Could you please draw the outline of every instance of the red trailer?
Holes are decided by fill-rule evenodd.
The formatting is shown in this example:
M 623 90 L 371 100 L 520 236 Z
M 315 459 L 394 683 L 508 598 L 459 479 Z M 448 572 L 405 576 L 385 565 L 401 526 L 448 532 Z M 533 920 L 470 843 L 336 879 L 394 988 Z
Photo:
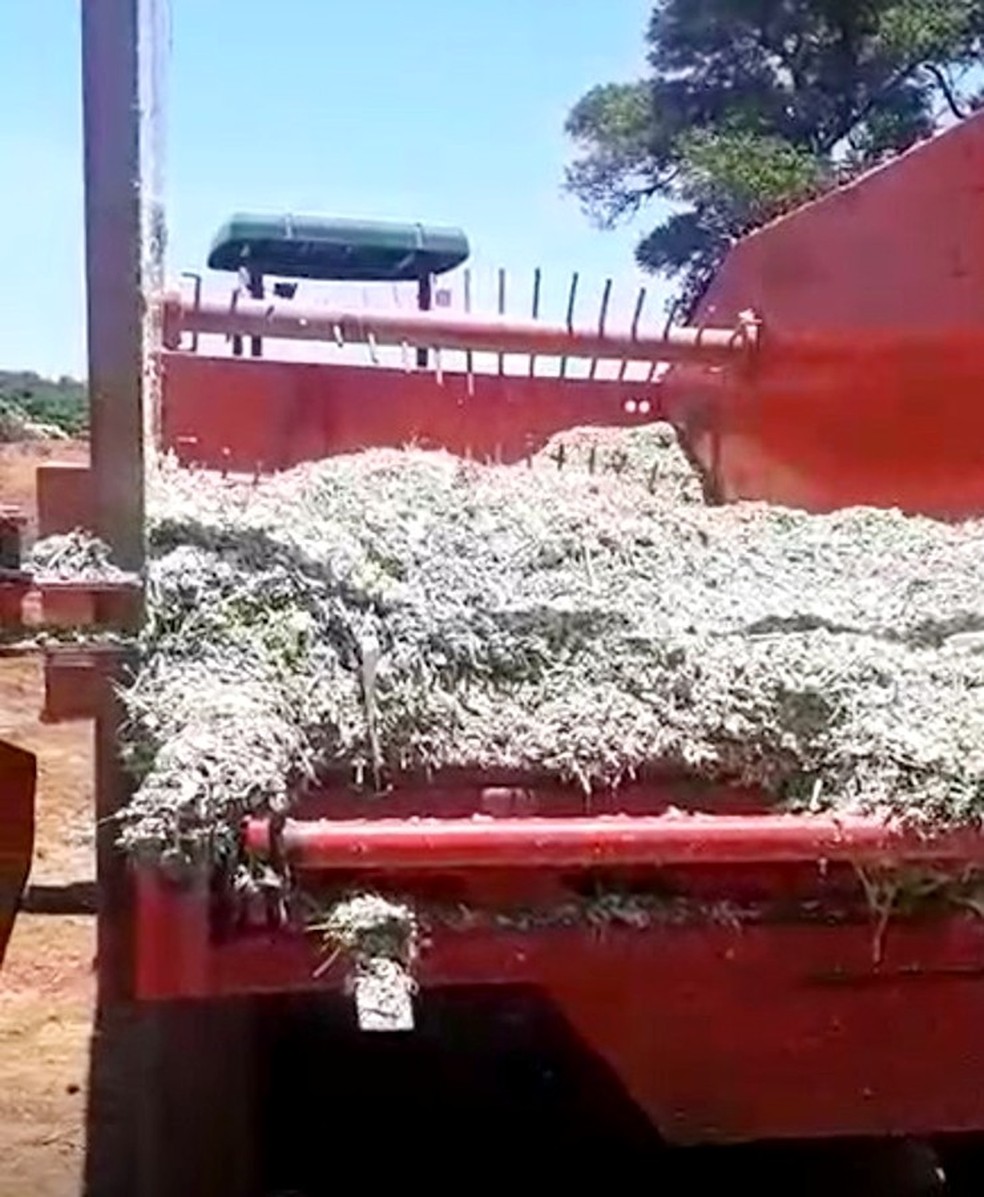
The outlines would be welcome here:
M 344 955 L 324 969 L 318 943 L 300 927 L 236 917 L 215 878 L 180 884 L 153 870 L 127 871 L 104 832 L 100 861 L 100 1015 L 93 1075 L 93 1192 L 261 1194 L 279 1189 L 326 1193 L 349 1171 L 426 1161 L 461 1177 L 548 1153 L 554 1167 L 587 1167 L 598 1143 L 625 1149 L 604 1159 L 667 1168 L 666 1145 L 829 1144 L 794 1181 L 847 1185 L 847 1171 L 821 1172 L 820 1162 L 879 1158 L 879 1193 L 937 1186 L 941 1159 L 951 1193 L 970 1189 L 961 1168 L 984 1124 L 984 921 L 971 909 L 931 909 L 903 917 L 891 901 L 913 869 L 961 876 L 984 865 L 984 836 L 969 832 L 929 840 L 871 822 L 773 814 L 761 795 L 670 776 L 594 797 L 525 777 L 452 776 L 401 788 L 370 807 L 336 786 L 308 796 L 286 821 L 252 820 L 241 831 L 248 851 L 287 862 L 304 884 L 358 886 L 468 910 L 467 918 L 429 926 L 415 962 L 414 1030 L 380 1037 L 360 1030 Z M 145 211 L 118 202 L 140 175 L 140 137 L 112 139 L 113 130 L 135 130 L 133 100 L 148 64 L 135 52 L 138 4 L 92 0 L 86 6 L 90 335 L 94 411 L 92 471 L 41 470 L 39 500 L 47 531 L 91 518 L 128 565 L 140 566 L 143 420 L 182 461 L 228 470 L 266 472 L 334 453 L 413 440 L 477 457 L 516 462 L 571 425 L 672 421 L 719 501 L 754 498 L 819 510 L 864 503 L 952 518 L 984 512 L 984 116 L 972 118 L 878 171 L 750 236 L 733 250 L 692 328 L 652 331 L 646 320 L 609 328 L 606 299 L 590 327 L 432 310 L 365 311 L 264 295 L 254 275 L 234 301 L 171 291 L 143 317 Z M 48 655 L 48 706 L 52 717 L 99 716 L 101 816 L 126 795 L 113 763 L 114 720 L 107 657 L 73 650 Z M 365 346 L 365 364 L 288 360 L 277 349 L 285 341 Z M 639 897 L 638 917 L 565 918 L 604 887 Z M 125 625 L 139 617 L 131 594 L 78 592 L 71 599 Z M 476 369 L 473 354 L 525 355 L 529 370 Z M 710 1158 L 732 1172 L 735 1157 L 684 1153 L 683 1184 Z M 281 230 L 275 249 L 325 236 L 325 227 Z M 587 371 L 537 372 L 542 357 L 591 362 Z M 41 597 L 56 615 L 65 594 Z M 229 338 L 208 352 L 198 338 Z

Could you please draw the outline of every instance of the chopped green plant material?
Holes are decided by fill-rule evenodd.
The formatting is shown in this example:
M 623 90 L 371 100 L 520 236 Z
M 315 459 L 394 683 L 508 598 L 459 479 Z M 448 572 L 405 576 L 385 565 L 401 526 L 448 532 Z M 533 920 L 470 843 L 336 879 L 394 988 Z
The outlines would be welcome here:
M 29 554 L 26 565 L 37 581 L 113 582 L 126 581 L 130 576 L 112 563 L 109 546 L 83 530 L 77 529 L 69 533 L 50 536 L 36 543 Z
M 655 767 L 759 787 L 784 808 L 874 813 L 930 825 L 979 823 L 984 809 L 984 522 L 948 525 L 891 511 L 858 509 L 818 516 L 752 503 L 710 508 L 670 429 L 656 424 L 645 430 L 576 430 L 558 437 L 527 464 L 483 465 L 435 452 L 380 450 L 325 461 L 255 481 L 161 466 L 149 505 L 148 621 L 140 645 L 141 664 L 125 696 L 129 717 L 124 749 L 139 784 L 122 826 L 122 842 L 131 852 L 225 858 L 235 851 L 239 821 L 246 812 L 284 812 L 312 779 L 338 773 L 370 791 L 383 791 L 403 776 L 459 768 L 554 775 L 584 790 L 617 785 Z
M 354 996 L 361 1029 L 382 1031 L 409 1030 L 413 1027 L 412 1001 L 416 988 L 412 970 L 417 951 L 417 917 L 412 907 L 372 893 L 356 893 L 330 904 L 321 921 L 313 924 L 309 930 L 322 936 L 325 956 L 318 970 L 320 976 L 342 958 L 348 974 L 348 983 Z
M 358 964 L 366 964 L 376 960 L 390 960 L 408 968 L 416 955 L 417 917 L 410 906 L 373 893 L 355 893 L 329 904 L 322 920 L 312 923 L 309 930 L 322 936 L 325 949 L 332 954 L 344 953 Z

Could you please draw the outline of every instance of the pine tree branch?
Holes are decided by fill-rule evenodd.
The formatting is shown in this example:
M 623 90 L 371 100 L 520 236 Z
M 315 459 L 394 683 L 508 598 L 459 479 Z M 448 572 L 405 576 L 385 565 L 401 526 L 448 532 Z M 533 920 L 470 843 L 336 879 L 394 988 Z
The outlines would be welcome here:
M 916 60 L 899 69 L 879 88 L 875 91 L 861 107 L 854 112 L 846 114 L 836 130 L 829 134 L 821 146 L 822 152 L 826 154 L 831 152 L 843 139 L 849 135 L 852 129 L 864 121 L 894 89 L 902 85 L 922 64 L 921 60 Z
M 947 77 L 945 71 L 936 64 L 926 63 L 925 68 L 933 77 L 943 95 L 952 114 L 959 120 L 965 120 L 969 113 L 962 108 L 950 80 Z

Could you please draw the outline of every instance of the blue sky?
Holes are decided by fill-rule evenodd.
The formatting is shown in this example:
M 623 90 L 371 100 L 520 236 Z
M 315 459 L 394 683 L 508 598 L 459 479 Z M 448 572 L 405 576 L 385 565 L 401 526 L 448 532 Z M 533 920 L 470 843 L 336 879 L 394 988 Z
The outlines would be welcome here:
M 170 272 L 202 266 L 211 234 L 226 215 L 237 209 L 323 213 L 458 224 L 469 233 L 478 272 L 502 265 L 523 285 L 536 265 L 559 297 L 573 268 L 581 270 L 587 291 L 598 290 L 608 274 L 627 292 L 642 280 L 631 259 L 638 228 L 603 234 L 592 228 L 560 184 L 569 149 L 561 130 L 567 109 L 591 84 L 641 74 L 649 0 L 255 0 L 171 0 L 172 46 L 168 87 L 167 186 Z M 0 366 L 79 374 L 84 369 L 82 203 L 78 29 L 79 0 L 0 0 L 0 267 L 10 303 L 0 319 Z

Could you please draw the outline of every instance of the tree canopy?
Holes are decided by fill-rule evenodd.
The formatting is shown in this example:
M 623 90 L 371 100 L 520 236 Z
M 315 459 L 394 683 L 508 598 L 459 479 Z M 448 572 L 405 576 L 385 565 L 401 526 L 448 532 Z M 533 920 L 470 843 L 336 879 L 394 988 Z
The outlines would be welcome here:
M 649 74 L 641 81 L 597 85 L 574 106 L 566 125 L 578 153 L 567 172 L 567 185 L 598 224 L 607 227 L 634 216 L 655 198 L 672 202 L 670 214 L 641 240 L 636 253 L 640 265 L 680 280 L 682 310 L 691 310 L 733 239 L 791 203 L 820 192 L 932 133 L 945 121 L 962 118 L 981 102 L 978 66 L 984 46 L 984 4 L 979 0 L 663 0 L 655 5 L 647 33 Z

